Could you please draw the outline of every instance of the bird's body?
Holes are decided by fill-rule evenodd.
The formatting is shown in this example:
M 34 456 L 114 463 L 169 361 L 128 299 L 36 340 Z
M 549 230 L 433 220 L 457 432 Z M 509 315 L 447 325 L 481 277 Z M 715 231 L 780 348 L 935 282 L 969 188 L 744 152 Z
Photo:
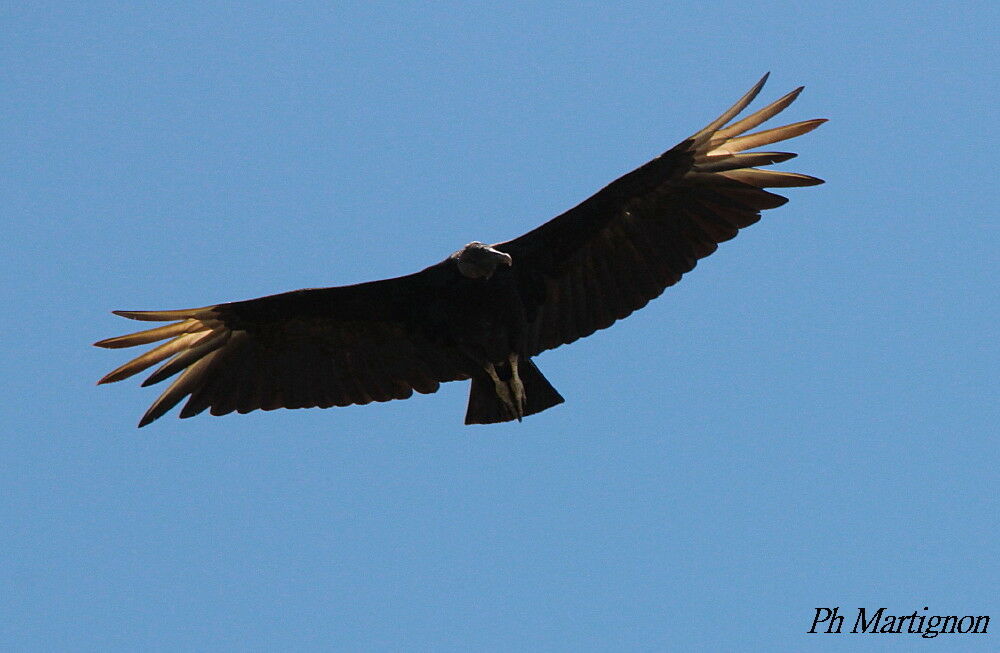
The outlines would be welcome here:
M 249 300 L 179 311 L 116 311 L 120 316 L 172 324 L 95 343 L 111 349 L 168 340 L 102 378 L 101 383 L 120 380 L 164 361 L 144 386 L 180 374 L 141 419 L 142 427 L 188 396 L 181 418 L 209 409 L 215 415 L 261 409 L 339 406 L 397 399 L 436 391 L 441 382 L 472 379 L 467 424 L 518 420 L 564 401 L 530 360 L 539 353 L 586 336 L 641 308 L 742 228 L 758 220 L 760 211 L 787 201 L 762 189 L 767 186 L 801 186 L 822 183 L 813 177 L 753 167 L 788 160 L 793 154 L 744 150 L 806 133 L 823 121 L 815 120 L 741 136 L 790 104 L 801 88 L 739 122 L 723 127 L 755 97 L 764 79 L 715 122 L 654 160 L 620 178 L 578 206 L 518 238 L 491 246 L 474 241 L 437 264 L 411 275 L 349 286 L 301 290 Z

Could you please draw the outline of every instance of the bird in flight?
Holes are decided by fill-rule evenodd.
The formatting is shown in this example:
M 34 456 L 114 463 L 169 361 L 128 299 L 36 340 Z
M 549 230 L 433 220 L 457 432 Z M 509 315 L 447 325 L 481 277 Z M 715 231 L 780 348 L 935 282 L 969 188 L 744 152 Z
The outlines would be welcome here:
M 792 104 L 803 87 L 734 122 L 764 86 L 767 75 L 720 117 L 653 160 L 619 178 L 577 206 L 521 236 L 495 245 L 471 242 L 442 261 L 413 274 L 354 285 L 308 289 L 198 308 L 160 311 L 114 311 L 118 316 L 166 325 L 99 341 L 95 346 L 113 349 L 166 341 L 105 375 L 98 383 L 119 381 L 162 363 L 141 385 L 145 386 L 176 377 L 139 420 L 140 428 L 159 418 L 185 398 L 181 419 L 209 410 L 213 415 L 283 408 L 333 407 L 410 398 L 414 392 L 434 393 L 444 381 L 472 380 L 465 424 L 507 422 L 540 412 L 565 401 L 532 361 L 535 356 L 608 327 L 642 307 L 742 229 L 759 220 L 761 211 L 783 205 L 787 199 L 763 189 L 816 185 L 823 181 L 807 175 L 760 168 L 794 158 L 795 153 L 749 150 L 805 134 L 826 120 L 814 119 L 748 133 Z

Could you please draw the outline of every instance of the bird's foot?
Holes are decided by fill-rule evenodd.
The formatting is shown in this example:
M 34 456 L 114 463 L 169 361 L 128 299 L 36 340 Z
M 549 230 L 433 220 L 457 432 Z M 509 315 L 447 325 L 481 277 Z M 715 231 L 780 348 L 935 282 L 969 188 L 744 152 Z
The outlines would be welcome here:
M 520 421 L 523 416 L 523 404 L 519 404 L 517 400 L 512 396 L 508 384 L 500 379 L 493 364 L 491 363 L 484 367 L 494 383 L 496 393 L 507 409 L 509 414 Z M 523 385 L 520 395 L 523 397 Z
M 515 415 L 518 421 L 521 422 L 524 415 L 526 398 L 524 385 L 519 375 L 517 354 L 511 354 L 508 359 L 511 369 L 511 375 L 510 388 L 513 392 L 513 399 L 516 406 L 516 410 Z

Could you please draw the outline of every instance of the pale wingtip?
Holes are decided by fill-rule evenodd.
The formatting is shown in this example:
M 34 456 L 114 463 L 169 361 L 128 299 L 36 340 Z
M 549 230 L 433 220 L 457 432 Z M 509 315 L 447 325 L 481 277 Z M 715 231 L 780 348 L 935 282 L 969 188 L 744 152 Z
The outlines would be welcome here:
M 93 346 L 102 348 L 115 349 L 126 347 L 131 345 L 121 344 L 122 339 L 128 336 L 116 336 L 109 338 L 103 339 L 93 343 Z
M 102 377 L 99 381 L 97 381 L 96 385 L 102 385 L 116 382 L 122 380 L 128 376 L 120 376 L 120 368 L 110 372 Z
M 760 92 L 768 80 L 771 73 L 767 71 L 752 88 L 748 94 L 751 94 L 754 98 Z
M 146 426 L 160 417 L 162 415 L 154 413 L 155 403 L 142 417 L 138 423 L 136 428 L 141 428 Z
M 122 375 L 120 368 L 109 373 L 100 379 L 97 383 L 97 385 L 101 385 L 106 384 L 117 382 L 124 379 L 124 378 L 128 378 L 129 374 Z

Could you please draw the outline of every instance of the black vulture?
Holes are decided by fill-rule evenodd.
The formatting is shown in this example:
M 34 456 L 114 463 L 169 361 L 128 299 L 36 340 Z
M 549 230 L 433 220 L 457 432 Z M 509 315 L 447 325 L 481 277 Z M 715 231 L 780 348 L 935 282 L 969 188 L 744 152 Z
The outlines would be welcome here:
M 647 304 L 744 227 L 759 221 L 760 211 L 780 206 L 788 200 L 763 188 L 807 186 L 823 183 L 813 176 L 758 168 L 792 159 L 795 153 L 746 151 L 801 135 L 825 122 L 819 118 L 747 134 L 784 109 L 801 93 L 801 87 L 748 116 L 729 124 L 756 97 L 767 75 L 718 119 L 658 157 L 619 178 L 582 203 L 518 238 L 493 245 L 473 242 L 438 263 L 411 275 L 346 286 L 298 290 L 249 300 L 171 311 L 113 311 L 126 318 L 170 324 L 94 343 L 99 347 L 118 348 L 167 341 L 104 376 L 99 383 L 117 381 L 164 362 L 142 385 L 152 385 L 180 373 L 141 418 L 140 427 L 152 422 L 187 397 L 179 417 L 190 417 L 208 409 L 214 415 L 281 408 L 331 407 L 408 398 L 415 392 L 434 393 L 442 382 L 471 379 L 466 424 L 506 422 L 542 411 L 564 401 L 532 361 L 533 356 L 604 329 Z

